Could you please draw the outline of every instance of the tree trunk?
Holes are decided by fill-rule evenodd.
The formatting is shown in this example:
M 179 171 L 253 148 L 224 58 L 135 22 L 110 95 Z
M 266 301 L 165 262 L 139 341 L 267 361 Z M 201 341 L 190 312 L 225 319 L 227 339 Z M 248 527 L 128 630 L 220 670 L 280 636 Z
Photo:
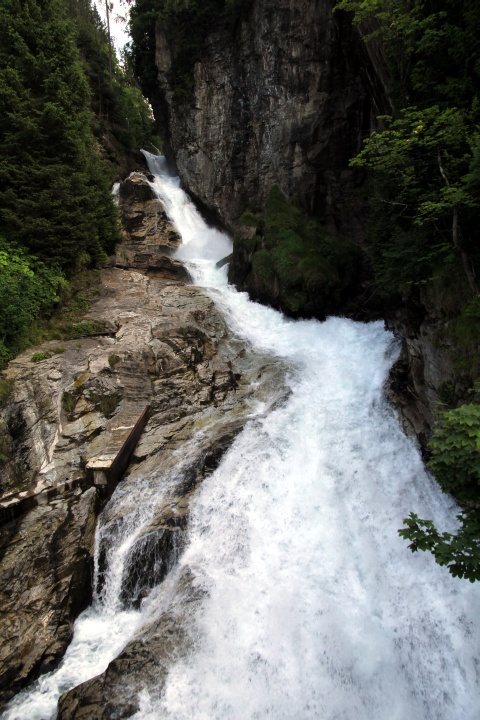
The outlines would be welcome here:
M 107 25 L 107 31 L 109 50 L 109 69 L 110 85 L 112 82 L 112 49 L 110 29 L 109 8 L 109 4 L 108 0 L 105 0 L 106 13 Z
M 479 292 L 474 272 L 467 253 L 466 253 L 461 244 L 459 226 L 459 216 L 458 205 L 453 205 L 452 230 L 452 238 L 454 246 L 460 254 L 462 260 L 462 264 L 470 287 L 475 296 L 479 294 Z M 437 150 L 437 156 L 440 173 L 447 187 L 450 187 L 450 183 L 442 163 L 440 149 L 439 147 Z

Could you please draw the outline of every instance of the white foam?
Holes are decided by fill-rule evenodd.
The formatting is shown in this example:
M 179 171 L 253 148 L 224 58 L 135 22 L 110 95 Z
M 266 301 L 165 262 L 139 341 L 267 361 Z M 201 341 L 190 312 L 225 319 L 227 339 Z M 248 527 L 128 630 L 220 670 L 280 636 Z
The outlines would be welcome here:
M 123 611 L 113 614 L 106 612 L 104 608 L 89 608 L 76 620 L 74 637 L 58 669 L 42 676 L 27 690 L 17 695 L 3 715 L 4 720 L 49 720 L 56 717 L 58 699 L 62 693 L 104 671 L 108 665 L 118 654 L 132 635 L 138 623 L 139 613 L 135 611 Z

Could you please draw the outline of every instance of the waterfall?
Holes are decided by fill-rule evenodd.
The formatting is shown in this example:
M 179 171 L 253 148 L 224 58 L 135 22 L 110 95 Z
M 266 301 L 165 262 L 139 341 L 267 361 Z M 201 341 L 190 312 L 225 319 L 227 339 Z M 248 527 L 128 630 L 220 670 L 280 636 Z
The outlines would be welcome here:
M 141 691 L 137 720 L 266 720 L 476 720 L 480 717 L 479 674 L 480 621 L 480 586 L 454 579 L 427 554 L 411 554 L 396 532 L 411 510 L 434 520 L 441 528 L 454 528 L 455 505 L 426 473 L 414 444 L 403 434 L 395 414 L 383 397 L 383 387 L 399 348 L 380 322 L 363 324 L 344 319 L 292 321 L 229 287 L 225 268 L 216 269 L 216 262 L 232 252 L 229 238 L 206 225 L 176 179 L 165 174 L 164 160 L 145 153 L 155 180 L 151 183 L 184 241 L 176 255 L 187 263 L 195 283 L 208 289 L 232 331 L 257 350 L 282 359 L 287 368 L 288 400 L 265 416 L 259 413 L 236 439 L 215 472 L 205 479 L 194 502 L 186 548 L 178 562 L 205 592 L 187 621 L 192 651 L 171 666 L 164 689 Z M 96 573 L 98 579 L 102 546 L 106 560 L 105 581 L 92 606 L 76 621 L 74 639 L 58 671 L 41 677 L 33 689 L 17 697 L 4 718 L 37 720 L 53 717 L 59 693 L 100 672 L 143 624 L 153 601 L 126 612 L 119 601 L 129 551 L 150 516 L 163 484 L 151 477 L 132 499 L 119 486 L 104 511 L 97 534 Z M 188 450 L 181 461 L 188 464 Z
M 188 546 L 179 563 L 190 569 L 207 593 L 191 622 L 192 653 L 171 668 L 165 689 L 160 693 L 143 693 L 138 720 L 161 718 L 216 720 L 252 718 L 346 720 L 470 719 L 480 717 L 479 675 L 480 595 L 478 587 L 454 579 L 427 554 L 411 554 L 396 532 L 410 511 L 435 520 L 441 528 L 454 529 L 455 506 L 425 471 L 415 446 L 402 432 L 395 414 L 383 397 L 383 387 L 398 351 L 394 340 L 381 323 L 362 324 L 333 317 L 324 322 L 290 320 L 229 287 L 224 269 L 215 271 L 213 261 L 229 254 L 230 248 L 219 232 L 208 229 L 175 180 L 156 173 L 156 157 L 146 156 L 156 178 L 153 186 L 185 241 L 178 253 L 189 265 L 196 283 L 208 287 L 233 330 L 258 350 L 283 358 L 288 363 L 291 394 L 287 402 L 266 417 L 252 421 L 231 447 L 217 471 L 204 482 L 194 508 Z

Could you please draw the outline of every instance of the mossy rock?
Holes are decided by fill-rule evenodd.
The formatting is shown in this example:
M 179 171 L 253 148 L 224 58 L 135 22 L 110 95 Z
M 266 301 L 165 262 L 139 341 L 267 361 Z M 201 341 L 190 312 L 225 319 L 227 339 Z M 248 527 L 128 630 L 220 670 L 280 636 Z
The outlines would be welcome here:
M 278 187 L 274 186 L 268 196 L 263 224 L 264 232 L 262 239 L 256 236 L 250 247 L 253 252 L 251 259 L 254 286 L 260 299 L 273 302 L 290 314 L 298 316 L 315 316 L 320 317 L 343 310 L 353 294 L 357 283 L 361 252 L 356 244 L 347 239 L 333 236 L 314 219 L 310 218 L 296 205 L 291 203 L 283 194 Z M 246 249 L 246 243 L 243 239 L 241 246 Z
M 71 421 L 73 418 L 73 413 L 79 398 L 80 393 L 77 389 L 73 391 L 64 391 L 62 398 L 62 407 Z
M 47 359 L 51 359 L 52 354 L 49 352 L 40 351 L 35 353 L 31 356 L 31 362 L 37 363 Z
M 0 465 L 3 465 L 8 462 L 11 458 L 11 437 L 9 433 L 7 423 L 0 417 Z
M 270 252 L 264 248 L 254 253 L 252 260 L 252 265 L 253 271 L 262 284 L 266 287 L 275 280 L 275 272 L 273 260 Z
M 261 222 L 260 218 L 251 211 L 247 209 L 240 218 L 239 223 L 244 226 L 256 228 L 260 226 Z

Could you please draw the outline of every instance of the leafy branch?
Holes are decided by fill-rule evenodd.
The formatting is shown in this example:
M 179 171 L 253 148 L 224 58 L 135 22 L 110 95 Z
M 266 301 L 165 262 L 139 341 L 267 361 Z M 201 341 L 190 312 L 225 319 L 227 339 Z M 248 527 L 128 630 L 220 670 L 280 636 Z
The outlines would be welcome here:
M 398 532 L 400 536 L 410 541 L 409 548 L 414 552 L 419 550 L 432 552 L 437 563 L 447 566 L 452 576 L 465 578 L 471 581 L 480 580 L 480 505 L 478 501 L 478 493 L 480 481 L 480 405 L 466 404 L 458 408 L 442 412 L 430 444 L 432 455 L 429 465 L 444 492 L 453 494 L 465 507 L 458 516 L 460 525 L 457 533 L 439 532 L 431 520 L 420 519 L 414 512 L 404 519 L 405 527 Z

